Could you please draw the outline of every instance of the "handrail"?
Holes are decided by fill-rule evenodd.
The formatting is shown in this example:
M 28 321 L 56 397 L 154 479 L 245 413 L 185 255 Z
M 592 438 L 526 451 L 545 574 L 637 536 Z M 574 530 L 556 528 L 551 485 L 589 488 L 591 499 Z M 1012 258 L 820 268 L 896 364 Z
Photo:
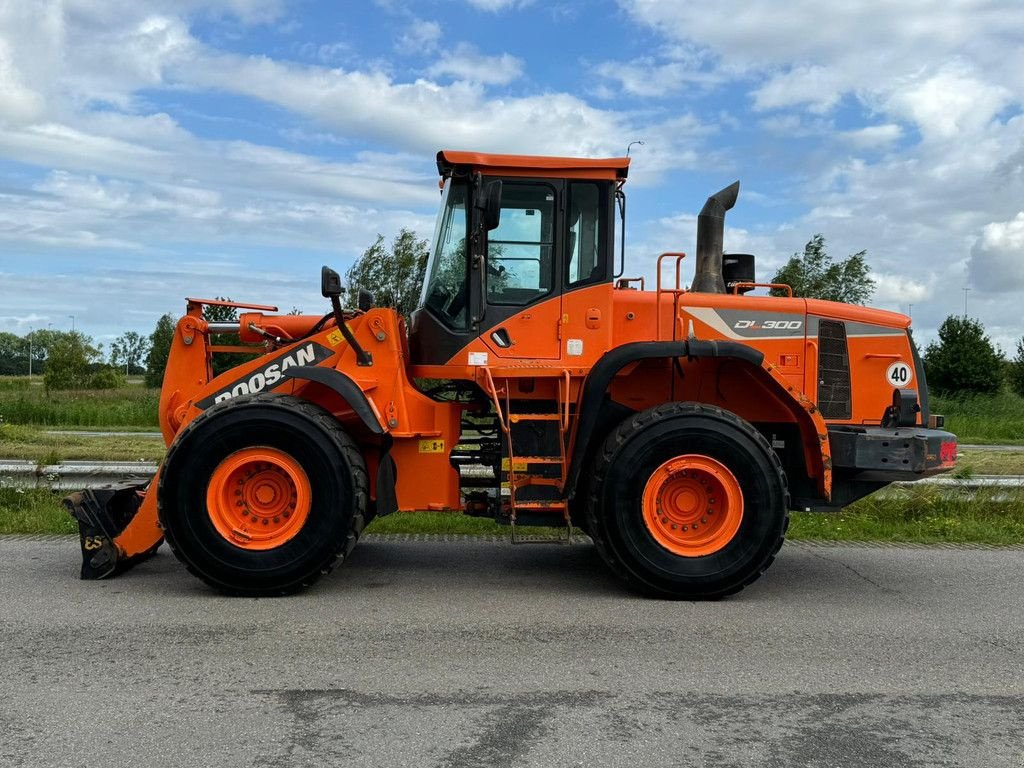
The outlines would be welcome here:
M 662 293 L 670 293 L 674 296 L 673 303 L 673 313 L 677 312 L 678 297 L 684 291 L 680 288 L 681 270 L 681 263 L 686 258 L 686 254 L 682 252 L 665 252 L 659 256 L 657 262 L 656 301 L 656 338 L 661 339 L 661 308 L 660 297 Z M 665 258 L 675 258 L 675 289 L 667 289 L 662 287 L 662 265 Z
M 569 369 L 563 369 L 563 379 L 565 387 L 565 391 L 563 400 L 564 404 L 564 412 L 561 416 L 561 431 L 564 439 L 564 433 L 568 430 L 570 405 L 569 402 L 571 386 L 571 375 Z M 560 403 L 560 411 L 562 404 Z
M 765 287 L 771 289 L 786 290 L 789 298 L 792 298 L 794 295 L 792 287 L 787 284 L 779 283 L 770 283 L 750 282 L 745 281 L 729 284 L 733 294 L 738 294 L 740 288 L 752 288 Z
M 508 423 L 503 415 L 495 384 L 489 368 L 483 367 L 488 386 L 488 391 L 491 397 L 496 410 L 496 414 L 501 428 L 504 433 L 508 434 L 510 429 Z

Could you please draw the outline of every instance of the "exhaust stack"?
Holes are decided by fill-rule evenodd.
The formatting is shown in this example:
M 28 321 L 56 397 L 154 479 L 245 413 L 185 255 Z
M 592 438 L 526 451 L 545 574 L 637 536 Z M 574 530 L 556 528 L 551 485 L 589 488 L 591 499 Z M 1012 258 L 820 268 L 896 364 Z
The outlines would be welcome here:
M 727 293 L 722 270 L 725 213 L 734 206 L 738 197 L 740 182 L 736 181 L 731 185 L 714 194 L 708 198 L 698 217 L 695 273 L 691 291 L 709 293 Z

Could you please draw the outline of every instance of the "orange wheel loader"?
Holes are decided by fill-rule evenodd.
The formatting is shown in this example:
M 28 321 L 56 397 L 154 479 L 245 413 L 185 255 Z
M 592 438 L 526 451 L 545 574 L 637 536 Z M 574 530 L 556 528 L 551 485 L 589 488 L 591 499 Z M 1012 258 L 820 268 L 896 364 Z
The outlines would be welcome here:
M 419 307 L 408 326 L 393 308 L 374 307 L 372 296 L 361 291 L 357 309 L 342 309 L 342 288 L 337 272 L 322 269 L 322 295 L 332 304 L 324 316 L 277 315 L 274 306 L 230 305 L 243 310 L 235 324 L 204 320 L 205 299 L 187 299 L 187 314 L 177 324 L 160 400 L 160 424 L 169 451 L 152 482 L 79 493 L 66 502 L 80 524 L 84 578 L 109 577 L 153 552 L 165 540 L 191 573 L 221 592 L 244 595 L 288 594 L 306 587 L 347 557 L 373 517 L 420 510 L 452 510 L 509 524 L 515 542 L 517 525 L 551 526 L 557 539 L 580 529 L 592 539 L 609 570 L 641 593 L 678 599 L 716 598 L 739 591 L 766 571 L 783 542 L 790 510 L 837 510 L 893 481 L 916 479 L 950 470 L 955 465 L 956 437 L 930 411 L 923 366 L 903 314 L 793 296 L 785 286 L 766 286 L 755 281 L 754 256 L 723 253 L 724 216 L 737 200 L 738 182 L 709 197 L 699 216 L 692 287 L 681 287 L 682 252 L 661 254 L 652 291 L 642 278 L 623 278 L 626 159 L 569 159 L 443 151 L 436 156 L 443 191 Z M 250 360 L 215 376 L 212 361 L 215 354 L 247 352 Z M 214 335 L 236 333 L 241 345 L 217 346 Z M 757 288 L 782 288 L 789 297 L 750 295 Z

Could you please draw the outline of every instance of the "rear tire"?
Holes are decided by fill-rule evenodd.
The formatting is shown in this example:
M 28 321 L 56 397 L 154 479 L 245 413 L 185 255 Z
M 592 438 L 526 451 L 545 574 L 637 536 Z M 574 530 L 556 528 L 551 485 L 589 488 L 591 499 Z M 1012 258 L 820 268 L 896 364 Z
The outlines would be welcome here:
M 368 496 L 368 472 L 357 446 L 327 411 L 309 402 L 283 395 L 265 394 L 235 399 L 209 409 L 179 433 L 162 467 L 158 491 L 158 514 L 169 545 L 186 567 L 209 585 L 225 593 L 254 596 L 290 594 L 307 587 L 349 555 L 365 525 Z
M 762 435 L 751 424 L 720 408 L 696 403 L 669 403 L 638 413 L 621 424 L 609 435 L 597 457 L 587 511 L 590 534 L 607 566 L 633 588 L 653 596 L 681 599 L 712 599 L 735 593 L 758 578 L 768 568 L 782 544 L 788 523 L 789 500 L 785 475 L 780 460 Z

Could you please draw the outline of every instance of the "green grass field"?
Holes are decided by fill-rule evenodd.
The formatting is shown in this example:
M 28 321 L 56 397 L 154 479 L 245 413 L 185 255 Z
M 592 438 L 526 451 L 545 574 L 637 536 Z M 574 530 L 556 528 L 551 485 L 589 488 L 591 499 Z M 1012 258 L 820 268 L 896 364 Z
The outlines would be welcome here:
M 53 391 L 48 393 L 37 378 L 31 384 L 26 377 L 6 377 L 0 380 L 0 423 L 16 425 L 45 425 L 53 427 L 143 427 L 154 429 L 158 426 L 159 391 L 139 386 L 132 386 L 109 390 Z
M 957 435 L 960 443 L 971 444 L 1024 444 L 1024 398 L 1005 390 L 998 395 L 952 398 L 932 397 L 930 405 L 933 412 L 943 414 L 946 418 L 946 429 Z
M 98 436 L 74 434 L 50 434 L 47 427 L 0 424 L 0 459 L 23 459 L 45 464 L 55 464 L 69 460 L 140 461 L 158 462 L 164 457 L 165 447 L 162 439 L 139 435 Z

